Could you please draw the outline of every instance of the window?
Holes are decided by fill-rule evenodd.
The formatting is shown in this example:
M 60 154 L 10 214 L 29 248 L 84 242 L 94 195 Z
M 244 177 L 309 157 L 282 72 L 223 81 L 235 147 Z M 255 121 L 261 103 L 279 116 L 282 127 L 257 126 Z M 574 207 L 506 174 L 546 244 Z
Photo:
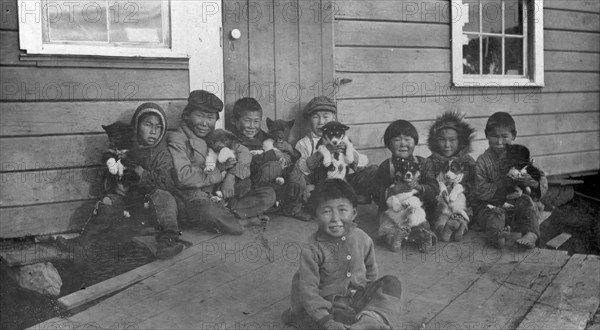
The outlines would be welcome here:
M 171 36 L 171 13 L 170 0 L 34 0 L 19 0 L 20 43 L 22 48 L 29 54 L 103 55 L 165 57 L 181 57 L 174 52 Z
M 543 41 L 542 0 L 452 0 L 452 44 L 453 66 L 453 83 L 457 86 L 474 86 L 492 84 L 503 86 L 543 86 Z

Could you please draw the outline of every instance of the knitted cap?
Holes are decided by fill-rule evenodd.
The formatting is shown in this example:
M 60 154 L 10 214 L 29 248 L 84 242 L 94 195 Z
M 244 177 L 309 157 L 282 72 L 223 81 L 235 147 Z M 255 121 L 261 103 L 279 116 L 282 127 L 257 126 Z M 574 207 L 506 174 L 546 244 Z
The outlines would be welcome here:
M 329 98 L 325 96 L 319 96 L 314 98 L 305 106 L 304 111 L 305 116 L 311 116 L 314 112 L 319 111 L 329 111 L 335 114 L 337 110 L 336 104 Z
M 212 113 L 216 113 L 220 112 L 223 108 L 223 102 L 215 95 L 207 91 L 203 90 L 195 90 L 190 93 L 188 99 L 188 103 L 184 109 L 182 113 L 186 114 L 196 110 L 204 112 Z

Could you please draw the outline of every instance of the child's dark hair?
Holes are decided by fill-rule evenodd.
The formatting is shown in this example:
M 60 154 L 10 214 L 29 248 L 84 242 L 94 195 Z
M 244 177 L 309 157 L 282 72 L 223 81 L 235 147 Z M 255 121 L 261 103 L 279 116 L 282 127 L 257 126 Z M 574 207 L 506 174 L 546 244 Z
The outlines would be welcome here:
M 485 129 L 485 133 L 486 137 L 492 132 L 491 131 L 497 128 L 506 128 L 512 133 L 513 137 L 517 137 L 516 125 L 514 120 L 512 116 L 505 112 L 496 112 L 489 117 L 487 121 Z
M 409 122 L 405 120 L 396 120 L 389 125 L 386 130 L 384 134 L 384 142 L 385 146 L 389 146 L 389 144 L 392 138 L 397 137 L 401 135 L 408 136 L 412 137 L 415 141 L 415 144 L 418 144 L 419 139 L 417 130 L 414 125 Z
M 358 205 L 357 196 L 352 187 L 346 182 L 340 179 L 328 179 L 316 186 L 314 190 L 311 193 L 306 205 L 308 211 L 314 215 L 320 204 L 326 201 L 336 199 L 346 199 L 356 208 Z
M 236 119 L 240 118 L 245 112 L 262 112 L 262 107 L 256 99 L 250 97 L 246 97 L 240 99 L 235 102 L 233 109 L 233 118 Z

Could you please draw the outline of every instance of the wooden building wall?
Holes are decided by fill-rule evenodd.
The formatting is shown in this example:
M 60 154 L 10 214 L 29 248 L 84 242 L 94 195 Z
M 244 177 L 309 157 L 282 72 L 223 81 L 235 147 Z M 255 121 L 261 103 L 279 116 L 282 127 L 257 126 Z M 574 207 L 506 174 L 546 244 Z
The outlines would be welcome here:
M 451 25 L 449 21 L 450 0 L 392 0 L 355 1 L 337 0 L 335 10 L 335 73 L 340 85 L 337 96 L 340 121 L 351 125 L 350 133 L 354 141 L 369 157 L 371 162 L 378 164 L 390 155 L 382 141 L 383 133 L 388 124 L 397 119 L 408 119 L 418 128 L 420 140 L 415 154 L 426 156 L 431 154 L 425 144 L 429 125 L 436 116 L 451 108 L 467 114 L 468 121 L 478 130 L 473 155 L 477 157 L 488 147 L 483 130 L 488 116 L 497 111 L 507 111 L 513 115 L 517 123 L 518 136 L 516 142 L 532 147 L 534 159 L 551 175 L 583 173 L 600 170 L 600 2 L 596 0 L 544 0 L 544 34 L 545 88 L 451 88 Z
M 23 56 L 19 49 L 17 14 L 17 0 L 2 0 L 2 16 L 0 29 L 0 82 L 2 89 L 0 99 L 0 158 L 1 166 L 0 213 L 0 237 L 4 238 L 58 232 L 79 229 L 88 216 L 94 201 L 100 197 L 99 182 L 103 168 L 99 163 L 100 156 L 107 146 L 107 139 L 100 125 L 120 120 L 128 121 L 136 107 L 143 102 L 151 101 L 160 104 L 167 111 L 170 128 L 175 127 L 189 91 L 188 60 L 118 58 L 114 59 L 85 57 L 57 57 Z

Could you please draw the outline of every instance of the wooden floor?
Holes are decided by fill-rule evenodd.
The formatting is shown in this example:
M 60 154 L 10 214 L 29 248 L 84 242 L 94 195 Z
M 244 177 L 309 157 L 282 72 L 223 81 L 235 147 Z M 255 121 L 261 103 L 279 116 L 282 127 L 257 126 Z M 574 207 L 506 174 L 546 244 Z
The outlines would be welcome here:
M 538 249 L 526 251 L 509 246 L 501 251 L 485 247 L 480 233 L 470 232 L 462 242 L 439 244 L 426 253 L 421 253 L 410 247 L 397 254 L 377 245 L 376 252 L 381 275 L 394 274 L 402 280 L 404 329 L 581 329 L 585 329 L 586 324 L 596 311 L 600 302 L 600 257 L 590 255 L 568 255 L 562 251 Z M 94 305 L 66 319 L 53 319 L 32 328 L 37 329 L 87 329 L 94 327 L 119 329 L 287 329 L 280 321 L 281 312 L 290 306 L 291 279 L 297 268 L 299 245 L 317 226 L 313 223 L 305 223 L 289 218 L 274 216 L 263 234 L 259 228 L 251 228 L 241 237 L 212 235 L 199 232 L 186 232 L 184 236 L 195 244 L 170 261 L 159 261 L 159 272 Z M 372 234 L 375 211 L 373 206 L 359 208 L 360 226 Z M 144 278 L 145 265 L 127 276 Z M 263 235 L 271 244 L 270 251 L 262 245 Z

